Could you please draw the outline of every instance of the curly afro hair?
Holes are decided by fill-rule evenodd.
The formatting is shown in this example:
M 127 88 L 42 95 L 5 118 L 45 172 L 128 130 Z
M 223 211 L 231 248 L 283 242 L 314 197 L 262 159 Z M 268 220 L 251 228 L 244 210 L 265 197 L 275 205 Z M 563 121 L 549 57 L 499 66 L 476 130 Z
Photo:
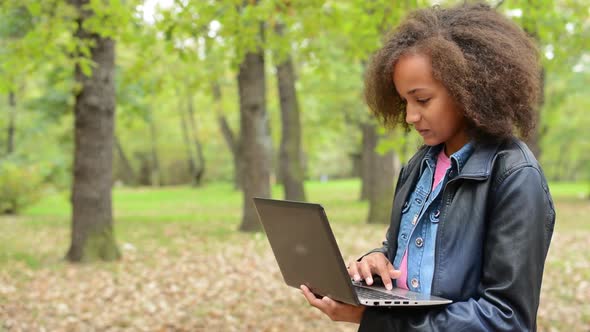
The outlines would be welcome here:
M 516 24 L 487 5 L 481 3 L 462 5 L 446 9 L 437 6 L 415 11 L 406 18 L 386 41 L 383 47 L 375 53 L 367 69 L 365 80 L 365 99 L 372 111 L 387 125 L 392 126 L 401 122 L 408 130 L 408 126 L 405 122 L 405 104 L 397 92 L 393 80 L 393 70 L 398 59 L 405 54 L 425 54 L 431 57 L 434 78 L 442 82 L 459 106 L 468 125 L 469 135 L 476 140 L 501 140 L 511 137 L 516 126 L 524 138 L 535 128 L 536 112 L 541 94 L 541 70 L 538 52 L 534 41 Z

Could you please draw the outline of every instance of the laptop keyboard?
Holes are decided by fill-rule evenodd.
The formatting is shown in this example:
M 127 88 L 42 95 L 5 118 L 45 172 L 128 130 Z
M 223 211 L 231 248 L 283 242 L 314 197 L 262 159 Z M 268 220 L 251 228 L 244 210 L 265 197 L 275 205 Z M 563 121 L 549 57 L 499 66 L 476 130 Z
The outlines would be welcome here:
M 394 295 L 367 288 L 356 286 L 355 285 L 355 289 L 359 297 L 359 298 L 374 299 L 387 300 L 392 299 L 396 299 L 407 300 L 407 298 L 402 296 Z

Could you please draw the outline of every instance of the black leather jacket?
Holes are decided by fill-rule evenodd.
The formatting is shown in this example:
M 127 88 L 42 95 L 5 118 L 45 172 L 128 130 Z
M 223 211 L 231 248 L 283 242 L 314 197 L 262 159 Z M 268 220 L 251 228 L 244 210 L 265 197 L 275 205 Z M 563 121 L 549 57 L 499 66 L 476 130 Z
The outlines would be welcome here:
M 448 182 L 443 192 L 441 213 L 436 240 L 435 263 L 431 294 L 451 299 L 455 302 L 444 307 L 406 308 L 367 308 L 358 331 L 536 331 L 536 319 L 545 260 L 554 228 L 555 214 L 553 203 L 544 175 L 532 153 L 523 142 L 514 139 L 505 143 L 494 145 L 478 145 L 457 177 Z M 419 178 L 420 163 L 427 149 L 422 148 L 401 171 L 396 189 L 390 226 L 383 247 L 374 250 L 384 252 L 389 259 L 393 261 L 397 246 L 397 236 L 400 224 L 402 206 L 409 197 Z

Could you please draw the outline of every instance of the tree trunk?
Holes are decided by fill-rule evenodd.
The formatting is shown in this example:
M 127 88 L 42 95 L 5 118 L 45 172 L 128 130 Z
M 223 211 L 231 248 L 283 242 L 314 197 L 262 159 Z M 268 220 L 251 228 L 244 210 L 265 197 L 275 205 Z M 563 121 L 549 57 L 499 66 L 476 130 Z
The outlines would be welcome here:
M 234 167 L 234 189 L 242 189 L 241 178 L 240 164 L 239 151 L 239 146 L 235 139 L 235 137 L 224 115 L 218 115 L 218 122 L 223 135 L 228 146 L 232 154 L 233 161 Z
M 213 101 L 215 108 L 215 112 L 217 116 L 219 127 L 226 143 L 232 155 L 234 167 L 234 174 L 233 178 L 234 184 L 234 189 L 239 190 L 243 188 L 241 181 L 241 169 L 239 153 L 239 146 L 236 139 L 236 136 L 229 125 L 224 113 L 223 106 L 222 91 L 219 82 L 213 78 L 211 86 Z M 209 37 L 205 39 L 205 43 L 204 52 L 207 58 L 209 57 L 211 45 L 214 41 Z
M 11 90 L 8 97 L 9 109 L 8 125 L 7 134 L 7 151 L 6 149 L 7 154 L 11 154 L 14 150 L 14 140 L 16 124 L 16 115 L 17 111 L 16 106 L 16 100 L 14 91 Z
M 127 184 L 135 184 L 137 180 L 135 173 L 131 164 L 125 153 L 119 140 L 117 135 L 115 135 L 114 138 L 118 156 L 122 166 L 123 170 L 124 177 L 123 181 Z
M 371 181 L 369 199 L 368 223 L 389 223 L 394 190 L 394 182 L 396 175 L 400 168 L 399 161 L 392 149 L 386 153 L 381 155 L 375 152 L 373 156 Z
M 375 151 L 377 144 L 378 136 L 377 138 L 376 125 L 373 123 L 369 123 L 365 122 L 360 124 L 362 135 L 362 146 L 360 167 L 361 169 L 361 189 L 360 200 L 367 200 L 370 198 L 371 178 Z
M 151 157 L 150 178 L 150 182 L 152 186 L 158 187 L 163 183 L 162 178 L 160 170 L 160 166 L 157 148 L 157 131 L 153 111 L 149 105 L 147 110 L 148 114 L 148 124 L 150 129 Z
M 362 168 L 362 183 L 361 198 L 364 194 L 369 201 L 368 223 L 388 223 L 390 215 L 394 189 L 394 182 L 396 175 L 400 168 L 400 163 L 394 151 L 392 150 L 382 155 L 377 153 L 376 149 L 380 140 L 387 136 L 377 134 L 377 127 L 375 123 L 361 123 L 363 135 Z
M 526 140 L 526 143 L 535 156 L 537 160 L 540 160 L 542 151 L 541 152 L 540 143 L 542 137 L 546 132 L 546 128 L 543 127 L 541 121 L 541 112 L 545 102 L 545 72 L 544 68 L 541 68 L 540 76 L 541 80 L 540 87 L 540 97 L 537 112 L 537 126 L 533 130 L 530 135 Z
M 243 218 L 239 230 L 244 231 L 258 231 L 262 229 L 252 200 L 254 197 L 270 197 L 270 156 L 269 152 L 270 142 L 270 135 L 268 131 L 267 113 L 266 109 L 264 55 L 262 50 L 258 49 L 256 53 L 248 52 L 240 65 L 238 76 L 238 82 L 240 106 L 240 140 L 239 155 L 242 172 L 241 172 L 243 188 Z
M 230 126 L 223 112 L 222 97 L 221 89 L 218 83 L 214 82 L 212 85 L 212 90 L 214 102 L 216 106 L 216 110 L 219 127 L 226 143 L 232 155 L 234 167 L 234 189 L 241 189 L 242 187 L 241 183 L 240 166 L 239 162 L 240 160 L 238 151 L 239 147 L 236 141 L 235 135 Z
M 192 138 L 197 152 L 198 164 L 193 175 L 193 183 L 196 187 L 201 185 L 202 178 L 205 172 L 205 161 L 202 146 L 198 136 L 197 127 L 194 118 L 194 109 L 192 96 L 188 96 L 188 111 L 189 121 L 188 121 L 192 135 Z
M 541 155 L 541 149 L 539 144 L 540 138 L 540 133 L 538 128 L 534 128 L 529 137 L 528 136 L 525 142 L 538 161 Z
M 151 171 L 150 153 L 143 151 L 135 153 L 135 157 L 139 162 L 138 184 L 142 186 L 152 186 Z
M 182 132 L 187 158 L 189 172 L 191 176 L 191 181 L 194 186 L 194 174 L 196 174 L 196 166 L 193 155 L 192 148 L 192 144 L 189 135 L 187 125 L 187 120 L 183 108 L 179 106 L 180 115 L 180 119 Z
M 295 85 L 296 78 L 291 57 L 288 55 L 276 68 L 281 111 L 282 136 L 280 148 L 279 167 L 279 178 L 283 186 L 286 200 L 305 201 L 305 195 L 303 182 L 304 178 L 304 171 L 302 163 L 300 114 Z M 276 24 L 277 35 L 282 35 L 282 24 Z
M 72 221 L 71 245 L 66 256 L 68 260 L 75 262 L 95 260 L 113 260 L 121 257 L 113 235 L 112 196 L 111 197 L 115 101 L 114 71 L 115 67 L 115 43 L 112 39 L 99 36 L 85 30 L 83 23 L 92 13 L 84 9 L 90 0 L 70 0 L 80 13 L 76 35 L 79 39 L 92 41 L 91 56 L 95 66 L 91 77 L 85 76 L 78 63 L 75 68 L 75 78 L 81 89 L 76 93 L 74 106 L 75 124 L 75 134 L 74 169 L 71 201 L 73 206 Z

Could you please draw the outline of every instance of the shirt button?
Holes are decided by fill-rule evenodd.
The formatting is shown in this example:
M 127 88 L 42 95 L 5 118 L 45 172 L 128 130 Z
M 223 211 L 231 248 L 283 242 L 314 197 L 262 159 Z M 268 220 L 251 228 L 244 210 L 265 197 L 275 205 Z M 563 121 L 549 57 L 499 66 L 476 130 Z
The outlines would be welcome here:
M 416 246 L 420 248 L 421 247 L 423 246 L 424 242 L 422 238 L 420 237 L 418 237 L 415 241 Z
M 419 284 L 419 282 L 416 278 L 412 278 L 414 279 L 411 279 L 411 286 L 414 288 L 418 288 Z

